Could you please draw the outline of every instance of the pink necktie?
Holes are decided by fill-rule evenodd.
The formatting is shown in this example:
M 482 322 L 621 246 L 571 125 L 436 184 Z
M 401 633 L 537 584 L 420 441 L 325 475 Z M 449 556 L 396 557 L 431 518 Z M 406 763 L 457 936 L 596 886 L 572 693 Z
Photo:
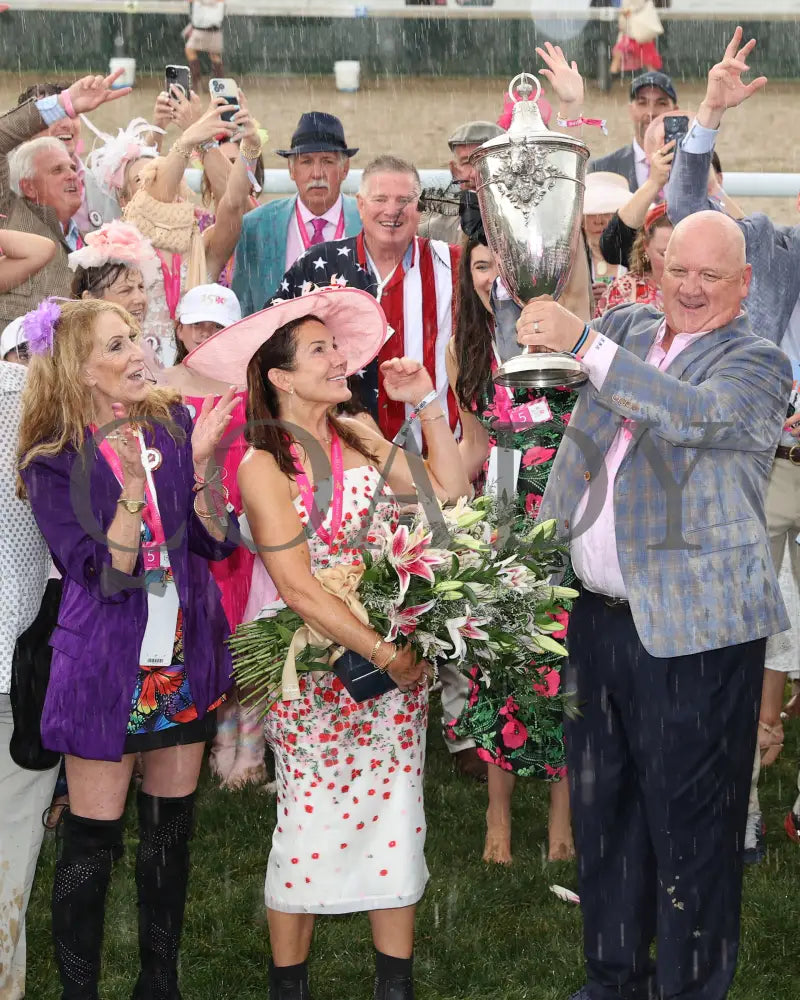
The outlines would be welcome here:
M 310 220 L 314 231 L 312 235 L 310 245 L 316 245 L 324 242 L 323 232 L 327 224 L 327 220 L 324 218 L 314 218 Z

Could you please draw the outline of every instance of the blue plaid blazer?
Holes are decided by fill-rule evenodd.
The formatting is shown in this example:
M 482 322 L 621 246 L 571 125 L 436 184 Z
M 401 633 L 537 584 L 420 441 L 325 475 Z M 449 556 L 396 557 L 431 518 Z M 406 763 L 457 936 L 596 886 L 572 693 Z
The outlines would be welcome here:
M 541 506 L 540 519 L 557 518 L 560 535 L 567 541 L 585 529 L 601 509 L 606 492 L 605 456 L 624 418 L 633 419 L 633 440 L 614 482 L 614 507 L 619 561 L 638 635 L 649 654 L 660 657 L 685 655 L 742 643 L 788 629 L 789 623 L 772 563 L 765 524 L 764 495 L 787 407 L 792 378 L 790 362 L 775 345 L 752 334 L 745 315 L 689 344 L 663 372 L 645 362 L 663 316 L 647 305 L 623 305 L 605 314 L 594 326 L 620 346 L 600 392 L 590 382 L 584 386 L 555 460 Z M 589 503 L 581 524 L 574 523 L 574 513 L 588 485 Z

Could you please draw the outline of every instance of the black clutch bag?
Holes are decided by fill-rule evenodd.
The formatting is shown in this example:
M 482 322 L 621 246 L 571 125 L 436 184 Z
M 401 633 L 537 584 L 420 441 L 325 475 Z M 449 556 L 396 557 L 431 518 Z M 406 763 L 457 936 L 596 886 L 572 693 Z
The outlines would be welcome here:
M 347 691 L 355 701 L 360 702 L 379 697 L 388 691 L 395 689 L 396 685 L 388 673 L 381 672 L 374 664 L 359 654 L 351 650 L 347 650 L 336 660 L 332 668 L 334 673 L 341 681 Z

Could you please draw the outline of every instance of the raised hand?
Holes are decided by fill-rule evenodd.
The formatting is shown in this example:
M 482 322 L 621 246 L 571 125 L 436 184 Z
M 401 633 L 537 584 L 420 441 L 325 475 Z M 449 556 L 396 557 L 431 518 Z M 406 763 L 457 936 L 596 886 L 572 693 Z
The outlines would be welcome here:
M 584 83 L 575 61 L 569 63 L 560 47 L 546 42 L 544 48 L 537 47 L 536 52 L 548 68 L 541 69 L 540 73 L 548 81 L 561 102 L 562 106 L 573 106 L 579 110 L 582 109 L 584 94 Z
M 424 398 L 433 388 L 432 381 L 427 371 L 421 363 L 410 358 L 405 357 L 392 359 L 383 363 L 380 367 L 384 388 L 390 399 L 414 405 Z
M 752 39 L 742 46 L 743 28 L 737 27 L 721 61 L 713 66 L 709 72 L 705 97 L 698 110 L 697 119 L 699 124 L 709 128 L 717 128 L 725 111 L 729 108 L 738 106 L 766 85 L 768 79 L 762 75 L 748 84 L 741 81 L 742 74 L 750 70 L 746 60 L 756 44 L 756 40 Z
M 233 411 L 238 403 L 234 388 L 229 388 L 215 405 L 211 395 L 205 397 L 193 431 L 191 439 L 194 465 L 201 473 L 212 458 L 215 450 L 230 422 Z
M 113 84 L 124 73 L 124 69 L 120 68 L 108 76 L 86 76 L 73 83 L 68 89 L 69 96 L 76 114 L 90 112 L 104 103 L 116 100 L 131 93 L 132 87 L 124 87 L 116 90 L 112 89 Z
M 166 91 L 163 91 L 157 96 L 153 111 L 152 124 L 165 130 L 171 124 L 174 119 L 174 109 L 169 96 Z
M 231 136 L 237 132 L 237 125 L 222 119 L 223 112 L 231 109 L 223 97 L 213 98 L 206 111 L 184 129 L 182 139 L 186 144 L 195 146 L 210 140 L 221 134 Z M 192 104 L 183 97 L 179 106 L 185 114 L 189 114 Z M 194 94 L 193 99 L 198 100 Z
M 649 157 L 650 169 L 649 179 L 658 185 L 659 189 L 663 188 L 669 179 L 673 159 L 675 150 L 676 140 L 671 140 L 666 145 L 652 152 Z

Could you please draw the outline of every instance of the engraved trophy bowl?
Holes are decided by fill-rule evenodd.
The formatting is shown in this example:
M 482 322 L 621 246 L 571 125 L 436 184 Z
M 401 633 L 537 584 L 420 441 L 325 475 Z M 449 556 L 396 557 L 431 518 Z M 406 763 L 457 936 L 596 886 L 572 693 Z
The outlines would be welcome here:
M 590 149 L 581 140 L 547 129 L 536 102 L 542 89 L 534 74 L 521 73 L 511 81 L 508 93 L 514 103 L 509 131 L 481 145 L 469 158 L 478 175 L 477 194 L 487 240 L 503 281 L 517 303 L 522 306 L 536 296 L 547 294 L 557 300 L 566 285 L 575 255 L 579 250 L 585 171 Z M 578 386 L 588 379 L 574 355 L 557 352 L 535 352 L 526 347 L 499 367 L 493 379 L 500 384 L 512 387 L 533 387 Z

